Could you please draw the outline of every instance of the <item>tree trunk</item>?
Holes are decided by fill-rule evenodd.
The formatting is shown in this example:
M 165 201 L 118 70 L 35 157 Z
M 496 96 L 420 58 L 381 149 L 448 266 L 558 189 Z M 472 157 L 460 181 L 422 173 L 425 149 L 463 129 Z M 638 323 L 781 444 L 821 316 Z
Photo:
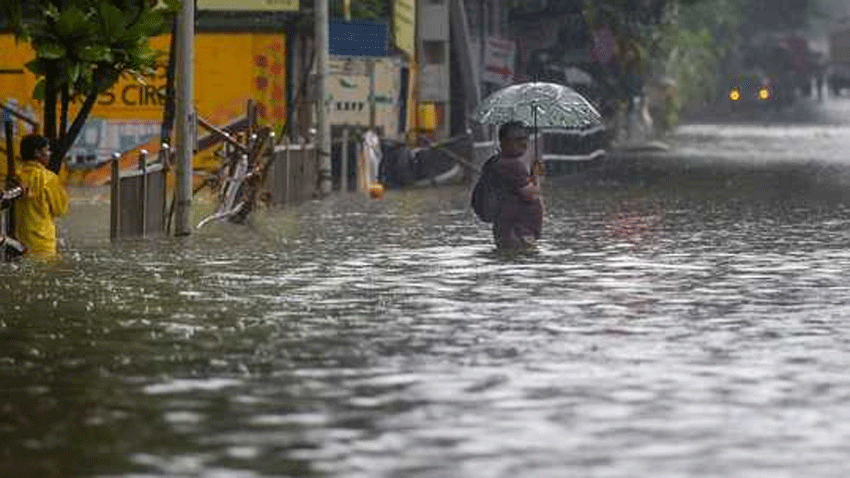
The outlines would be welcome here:
M 96 87 L 94 91 L 89 93 L 70 127 L 61 142 L 60 142 L 51 158 L 50 165 L 47 167 L 52 171 L 58 173 L 61 168 L 62 160 L 69 150 L 85 123 L 99 95 Z
M 175 113 L 175 87 L 174 87 L 176 60 L 175 56 L 176 48 L 176 38 L 177 22 L 176 17 L 172 20 L 171 38 L 168 63 L 166 69 L 166 95 L 163 114 L 163 120 L 161 128 L 161 143 L 167 143 L 171 146 L 171 133 L 173 128 Z
M 60 117 L 59 120 L 60 122 L 58 134 L 58 141 L 60 144 L 64 142 L 67 130 L 68 112 L 70 100 L 69 91 L 69 85 L 62 85 L 60 102 L 61 101 Z
M 296 90 L 296 94 L 288 106 L 286 122 L 284 123 L 279 140 L 280 142 L 286 135 L 290 134 L 291 126 L 296 109 L 298 109 L 303 97 L 306 96 L 309 77 L 312 71 L 314 62 L 316 57 L 316 52 L 314 47 L 311 51 L 308 63 L 306 67 L 303 71 L 301 81 Z
M 53 141 L 56 141 L 56 110 L 58 95 L 56 82 L 58 78 L 58 66 L 54 60 L 47 63 L 47 69 L 44 80 L 45 89 L 44 94 L 44 114 L 43 135 Z

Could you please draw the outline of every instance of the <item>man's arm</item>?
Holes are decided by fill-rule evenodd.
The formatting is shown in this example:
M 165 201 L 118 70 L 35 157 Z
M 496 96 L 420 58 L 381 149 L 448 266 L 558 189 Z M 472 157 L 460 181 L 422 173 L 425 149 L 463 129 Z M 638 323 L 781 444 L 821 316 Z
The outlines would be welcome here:
M 540 199 L 542 192 L 540 183 L 539 174 L 542 174 L 542 165 L 539 161 L 535 160 L 531 167 L 531 173 L 528 179 L 528 183 L 517 191 L 524 200 L 532 201 Z
M 540 188 L 535 176 L 531 175 L 523 164 L 517 161 L 512 161 L 508 162 L 499 162 L 497 171 L 504 181 L 507 188 L 514 192 L 522 199 L 528 201 L 534 201 L 540 197 Z
M 67 193 L 63 185 L 61 184 L 57 175 L 53 174 L 48 176 L 48 178 L 45 190 L 45 200 L 46 200 L 51 213 L 55 217 L 62 216 L 67 212 L 68 204 L 68 198 Z

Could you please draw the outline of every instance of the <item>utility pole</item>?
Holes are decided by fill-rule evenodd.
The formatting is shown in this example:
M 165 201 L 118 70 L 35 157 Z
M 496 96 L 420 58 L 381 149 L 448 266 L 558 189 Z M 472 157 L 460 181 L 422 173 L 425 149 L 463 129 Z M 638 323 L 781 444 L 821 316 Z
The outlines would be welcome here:
M 330 127 L 328 121 L 328 106 L 326 85 L 328 74 L 328 61 L 329 41 L 328 0 L 315 0 L 315 42 L 317 66 L 316 80 L 317 84 L 317 123 L 316 150 L 319 160 L 320 191 L 323 197 L 329 195 L 331 191 L 331 148 Z
M 194 0 L 182 0 L 178 16 L 175 76 L 177 80 L 175 91 L 176 112 L 175 145 L 177 156 L 175 175 L 175 236 L 183 236 L 191 234 L 191 227 L 190 223 L 193 191 L 192 186 L 194 138 L 193 86 L 194 74 L 194 27 L 195 15 Z
M 486 37 L 485 6 L 485 0 L 480 0 L 479 3 L 479 46 L 478 71 L 483 72 L 484 59 L 485 53 Z

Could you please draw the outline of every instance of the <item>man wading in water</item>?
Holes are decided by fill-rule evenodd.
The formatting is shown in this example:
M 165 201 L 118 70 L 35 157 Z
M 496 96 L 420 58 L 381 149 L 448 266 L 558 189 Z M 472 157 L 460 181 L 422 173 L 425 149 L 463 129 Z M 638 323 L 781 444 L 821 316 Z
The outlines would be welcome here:
M 535 170 L 537 165 L 535 160 L 535 167 L 531 167 L 522 159 L 528 148 L 529 132 L 521 122 L 512 121 L 502 124 L 498 133 L 500 145 L 499 159 L 494 163 L 491 177 L 500 192 L 501 203 L 498 214 L 493 222 L 493 232 L 496 245 L 500 250 L 521 250 L 534 248 L 541 234 L 543 210 L 539 180 Z
M 67 194 L 57 175 L 46 167 L 50 158 L 50 145 L 47 137 L 36 135 L 28 135 L 21 139 L 20 152 L 23 162 L 18 173 L 19 179 L 26 193 L 15 203 L 15 215 L 16 233 L 18 240 L 28 248 L 27 255 L 37 257 L 48 257 L 56 254 L 56 237 L 55 218 L 67 212 L 68 202 Z

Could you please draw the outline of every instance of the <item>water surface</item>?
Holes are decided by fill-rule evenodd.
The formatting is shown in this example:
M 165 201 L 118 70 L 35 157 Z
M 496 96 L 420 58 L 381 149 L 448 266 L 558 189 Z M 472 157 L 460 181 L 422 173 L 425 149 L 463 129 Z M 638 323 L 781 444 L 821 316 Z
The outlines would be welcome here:
M 73 191 L 72 213 L 59 224 L 65 240 L 61 261 L 0 266 L 0 444 L 0 476 L 230 477 L 751 477 L 846 476 L 850 470 L 850 377 L 850 284 L 850 191 L 844 155 L 850 132 L 838 119 L 843 104 L 814 107 L 822 121 L 688 125 L 671 140 L 677 149 L 663 156 L 612 159 L 602 169 L 577 178 L 547 179 L 544 237 L 538 254 L 508 258 L 494 252 L 488 227 L 474 221 L 464 187 L 389 192 L 381 201 L 348 194 L 292 208 L 260 211 L 247 228 L 218 222 L 187 238 L 108 243 L 108 204 L 90 191 Z M 196 206 L 195 224 L 212 205 L 202 202 Z

